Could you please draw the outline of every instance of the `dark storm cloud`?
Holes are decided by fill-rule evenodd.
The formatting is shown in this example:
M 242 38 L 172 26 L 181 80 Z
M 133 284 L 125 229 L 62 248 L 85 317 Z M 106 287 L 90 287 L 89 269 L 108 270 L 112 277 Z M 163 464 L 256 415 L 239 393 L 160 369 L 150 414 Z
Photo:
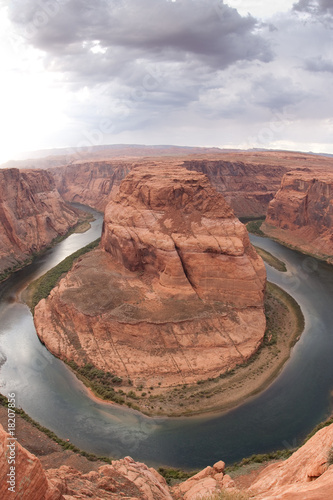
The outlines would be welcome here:
M 173 2 L 166 0 L 97 0 L 93 2 L 89 0 L 17 0 L 12 2 L 10 9 L 10 19 L 18 28 L 29 44 L 46 52 L 48 68 L 60 71 L 73 72 L 94 83 L 104 81 L 115 76 L 135 80 L 141 77 L 142 64 L 147 62 L 160 63 L 180 63 L 184 65 L 181 70 L 192 71 L 203 64 L 211 71 L 223 69 L 238 61 L 253 60 L 270 61 L 272 55 L 267 43 L 260 35 L 255 34 L 256 21 L 252 16 L 243 17 L 234 9 L 217 0 L 181 0 Z
M 300 12 L 305 12 L 309 14 L 318 15 L 324 15 L 324 16 L 328 15 L 333 16 L 333 4 L 332 0 L 300 0 L 294 4 L 293 9 Z

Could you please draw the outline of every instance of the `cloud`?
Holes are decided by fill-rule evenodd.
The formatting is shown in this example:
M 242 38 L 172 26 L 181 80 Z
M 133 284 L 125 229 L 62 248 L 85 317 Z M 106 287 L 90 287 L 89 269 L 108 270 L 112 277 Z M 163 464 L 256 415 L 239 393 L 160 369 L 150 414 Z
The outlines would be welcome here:
M 326 72 L 333 73 L 333 61 L 319 57 L 320 58 L 313 58 L 305 60 L 305 62 L 304 66 L 307 71 L 316 72 Z
M 305 12 L 309 14 L 317 16 L 328 15 L 333 15 L 333 7 L 332 0 L 300 0 L 293 5 L 293 10 L 301 12 Z
M 92 81 L 114 78 L 120 75 L 128 78 L 129 67 L 136 73 L 140 63 L 151 62 L 160 63 L 173 62 L 187 65 L 195 61 L 214 71 L 223 69 L 240 60 L 254 60 L 269 61 L 273 56 L 266 41 L 259 35 L 254 33 L 256 26 L 256 20 L 250 16 L 243 17 L 234 9 L 217 0 L 185 0 L 174 2 L 167 0 L 96 0 L 92 3 L 88 0 L 41 0 L 37 3 L 33 0 L 17 0 L 12 2 L 10 9 L 10 19 L 21 31 L 22 36 L 35 47 L 48 53 L 48 68 L 60 71 L 72 72 Z

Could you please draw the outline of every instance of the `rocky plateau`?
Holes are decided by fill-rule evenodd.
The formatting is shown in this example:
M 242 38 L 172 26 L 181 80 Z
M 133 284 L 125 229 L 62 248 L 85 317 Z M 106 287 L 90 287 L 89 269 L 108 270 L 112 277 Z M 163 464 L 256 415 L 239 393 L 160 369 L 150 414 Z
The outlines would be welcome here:
M 247 360 L 260 347 L 265 331 L 265 317 L 263 307 L 266 274 L 263 262 L 250 243 L 246 228 L 236 217 L 222 195 L 214 190 L 205 175 L 177 167 L 160 168 L 141 167 L 131 170 L 106 207 L 101 247 L 81 257 L 46 299 L 42 300 L 35 309 L 35 323 L 39 337 L 51 352 L 62 359 L 73 360 L 79 365 L 91 363 L 98 368 L 132 380 L 135 385 L 168 387 L 217 376 L 239 363 Z

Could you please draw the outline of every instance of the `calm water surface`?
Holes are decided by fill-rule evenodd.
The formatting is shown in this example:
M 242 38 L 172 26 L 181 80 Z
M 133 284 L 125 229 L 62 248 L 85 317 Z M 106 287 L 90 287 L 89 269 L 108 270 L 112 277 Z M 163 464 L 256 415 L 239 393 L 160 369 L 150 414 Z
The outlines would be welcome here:
M 286 248 L 268 239 L 251 237 L 253 243 L 269 251 L 287 263 L 288 273 L 280 273 L 267 266 L 268 279 L 282 287 L 295 297 L 301 306 L 306 319 L 306 328 L 300 340 L 293 349 L 291 357 L 277 378 L 268 389 L 232 411 L 203 417 L 169 419 L 145 417 L 134 411 L 91 400 L 84 387 L 62 362 L 52 356 L 38 340 L 30 311 L 25 305 L 16 301 L 17 294 L 31 280 L 44 273 L 73 252 L 100 236 L 103 216 L 95 213 L 96 219 L 89 231 L 83 234 L 74 234 L 41 257 L 32 265 L 19 272 L 0 286 L 0 390 L 3 395 L 15 391 L 18 406 L 22 407 L 31 417 L 81 448 L 94 453 L 116 457 L 128 455 L 152 465 L 161 464 L 187 468 L 200 468 L 221 459 L 230 463 L 247 455 L 295 446 L 319 422 L 326 418 L 332 411 L 333 365 L 333 275 L 331 267 Z

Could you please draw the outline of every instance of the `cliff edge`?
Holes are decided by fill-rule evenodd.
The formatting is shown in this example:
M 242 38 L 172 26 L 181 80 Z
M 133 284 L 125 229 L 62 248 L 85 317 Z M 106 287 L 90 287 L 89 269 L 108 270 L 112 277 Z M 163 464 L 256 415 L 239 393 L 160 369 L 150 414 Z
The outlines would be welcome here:
M 28 170 L 22 171 L 13 168 L 0 170 L 0 276 L 23 263 L 30 255 L 44 249 L 59 235 L 63 235 L 78 222 L 78 213 L 63 200 L 56 188 L 53 177 L 47 172 L 42 170 Z
M 266 219 L 261 228 L 265 234 L 297 249 L 305 253 L 309 253 L 323 260 L 333 263 L 333 172 L 317 170 L 316 172 L 305 169 L 286 173 L 282 180 L 281 187 L 269 205 Z

